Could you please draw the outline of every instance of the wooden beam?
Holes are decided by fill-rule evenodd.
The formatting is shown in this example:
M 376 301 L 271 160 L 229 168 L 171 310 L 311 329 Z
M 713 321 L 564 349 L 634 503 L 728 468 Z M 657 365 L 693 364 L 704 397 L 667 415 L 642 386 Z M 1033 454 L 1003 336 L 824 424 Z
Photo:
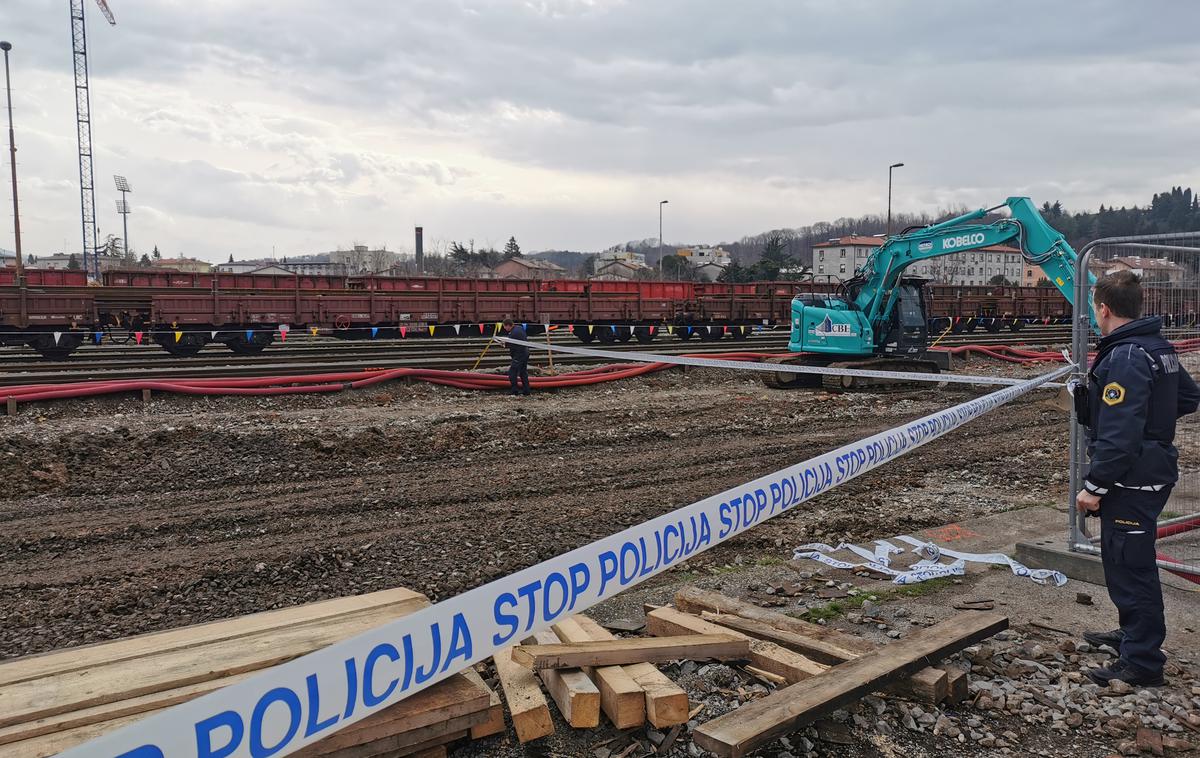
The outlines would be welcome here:
M 734 615 L 705 611 L 699 614 L 701 618 L 726 628 L 740 632 L 750 637 L 776 643 L 821 663 L 835 665 L 857 657 L 864 651 L 850 649 L 775 627 L 763 621 L 744 618 Z
M 771 642 L 753 639 L 739 632 L 727 630 L 713 623 L 669 607 L 663 607 L 651 611 L 647 616 L 647 631 L 654 636 L 667 636 L 683 634 L 716 634 L 724 631 L 741 637 L 749 642 L 748 658 L 755 667 L 783 677 L 791 684 L 821 673 L 829 667 L 815 662 L 806 657 Z
M 687 635 L 653 638 L 625 638 L 550 645 L 519 645 L 512 650 L 512 660 L 533 669 L 563 669 L 587 666 L 622 665 L 638 663 L 664 663 L 679 660 L 732 660 L 745 659 L 749 652 L 748 640 L 724 633 Z
M 686 588 L 677 593 L 689 607 L 728 607 L 728 612 L 701 610 L 701 617 L 722 626 L 742 632 L 754 638 L 770 641 L 823 663 L 837 665 L 876 648 L 870 641 L 806 622 L 726 596 L 693 588 Z M 909 681 L 895 682 L 886 689 L 890 693 L 935 705 L 945 698 L 947 691 L 944 678 L 933 669 L 916 672 Z M 810 629 L 817 629 L 824 639 L 810 637 Z
M 414 605 L 393 606 L 374 612 L 326 619 L 319 623 L 276 628 L 267 633 L 224 639 L 197 650 L 194 646 L 179 647 L 162 653 L 95 665 L 0 687 L 0 726 L 6 726 L 214 680 L 276 665 L 367 631 L 428 603 L 422 599 Z
M 487 711 L 488 720 L 480 724 L 470 727 L 470 739 L 475 740 L 501 733 L 506 729 L 502 702 L 498 693 L 490 688 L 476 670 L 472 667 L 468 667 L 461 674 L 479 689 L 486 690 L 489 694 L 489 701 Z
M 338 598 L 239 617 L 139 635 L 122 639 L 18 658 L 0 664 L 0 686 L 93 667 L 102 664 L 112 664 L 175 650 L 184 649 L 300 625 L 315 625 L 358 615 L 384 613 L 390 618 L 397 618 L 429 604 L 424 596 L 412 590 L 400 588 L 361 595 Z
M 643 689 L 622 666 L 618 666 L 583 667 L 584 673 L 590 677 L 600 692 L 601 709 L 617 729 L 627 729 L 643 724 L 646 719 L 646 703 Z M 562 642 L 584 642 L 592 639 L 574 618 L 567 618 L 554 625 L 553 630 Z
M 876 646 L 869 641 L 834 629 L 794 618 L 778 612 L 759 607 L 751 603 L 692 586 L 686 586 L 676 593 L 674 604 L 678 609 L 698 615 L 706 611 L 730 615 L 761 622 L 773 627 L 791 632 L 809 640 L 827 643 L 835 649 L 861 653 L 871 652 Z M 814 646 L 809 656 L 824 663 L 835 664 L 847 659 L 835 657 L 827 660 L 821 658 L 821 647 Z
M 553 733 L 554 727 L 548 706 L 536 679 L 531 670 L 514 662 L 511 656 L 512 646 L 498 651 L 492 656 L 518 739 L 522 743 L 543 737 Z
M 947 674 L 947 695 L 945 699 L 948 703 L 955 704 L 965 701 L 969 695 L 969 681 L 967 672 L 956 666 L 937 666 Z
M 599 689 L 581 669 L 544 669 L 537 672 L 565 720 L 574 728 L 596 728 L 599 724 L 601 698 Z M 553 631 L 545 630 L 532 637 L 538 645 L 562 644 Z
M 1008 628 L 1008 618 L 997 614 L 970 612 L 915 632 L 904 640 L 881 648 L 838 666 L 799 685 L 792 685 L 702 725 L 693 732 L 693 741 L 699 747 L 725 758 L 740 758 L 749 752 L 901 677 L 925 667 L 929 661 L 945 657 Z
M 687 693 L 651 663 L 639 663 L 622 667 L 645 692 L 646 716 L 650 723 L 660 729 L 686 723 L 690 706 Z M 591 618 L 583 615 L 573 617 L 593 639 L 614 639 L 614 635 Z

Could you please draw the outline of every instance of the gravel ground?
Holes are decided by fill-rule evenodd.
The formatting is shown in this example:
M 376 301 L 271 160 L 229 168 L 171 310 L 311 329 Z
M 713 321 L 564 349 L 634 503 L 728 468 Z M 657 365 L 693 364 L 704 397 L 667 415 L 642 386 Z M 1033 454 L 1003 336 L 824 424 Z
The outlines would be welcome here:
M 952 387 L 878 395 L 768 390 L 754 379 L 689 369 L 591 388 L 542 393 L 527 399 L 401 384 L 358 393 L 284 398 L 197 398 L 156 396 L 150 403 L 116 397 L 29 407 L 0 425 L 0 659 L 348 594 L 403 585 L 442 599 L 796 461 L 966 399 L 977 391 Z M 1042 391 L 799 507 L 653 581 L 644 592 L 669 597 L 676 585 L 706 577 L 778 571 L 794 545 L 815 540 L 833 543 L 908 532 L 1034 504 L 1062 503 L 1066 493 L 1066 422 L 1050 391 Z M 852 755 L 958 754 L 957 745 L 939 749 L 930 729 L 911 733 L 902 726 L 892 734 L 852 735 L 850 746 L 797 737 L 791 749 Z M 561 737 L 531 754 L 590 755 L 607 735 L 602 730 Z M 979 362 L 968 370 L 1030 377 L 1045 370 Z M 496 742 L 463 748 L 458 755 L 520 755 Z M 1065 744 L 1057 755 L 1097 755 L 1093 741 L 1076 751 Z

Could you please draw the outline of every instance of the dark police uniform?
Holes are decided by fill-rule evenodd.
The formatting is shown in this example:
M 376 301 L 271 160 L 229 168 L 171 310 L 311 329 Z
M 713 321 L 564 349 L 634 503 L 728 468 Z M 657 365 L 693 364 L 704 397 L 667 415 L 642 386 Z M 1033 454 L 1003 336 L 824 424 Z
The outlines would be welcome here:
M 1180 365 L 1174 347 L 1161 336 L 1161 319 L 1149 316 L 1125 324 L 1100 341 L 1098 353 L 1090 371 L 1086 407 L 1078 409 L 1080 420 L 1087 419 L 1090 467 L 1083 487 L 1100 498 L 1101 544 L 1105 578 L 1111 600 L 1117 608 L 1124 638 L 1119 649 L 1122 660 L 1152 674 L 1161 674 L 1166 659 L 1160 649 L 1167 633 L 1156 559 L 1156 522 L 1178 477 L 1176 449 L 1173 444 L 1177 418 L 1196 411 L 1200 396 L 1196 383 Z
M 524 395 L 530 395 L 530 386 L 528 373 L 529 347 L 508 343 L 508 347 L 510 354 L 510 365 L 508 375 L 510 383 L 511 394 L 518 394 L 518 379 L 522 381 Z M 514 325 L 513 329 L 506 335 L 511 339 L 527 341 L 527 331 L 522 325 Z

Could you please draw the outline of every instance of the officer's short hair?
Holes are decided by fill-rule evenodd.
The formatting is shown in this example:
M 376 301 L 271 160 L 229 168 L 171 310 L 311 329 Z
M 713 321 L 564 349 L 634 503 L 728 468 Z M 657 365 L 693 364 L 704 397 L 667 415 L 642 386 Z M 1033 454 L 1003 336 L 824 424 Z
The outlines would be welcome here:
M 1143 294 L 1139 277 L 1130 271 L 1124 270 L 1109 274 L 1099 279 L 1094 288 L 1093 299 L 1097 305 L 1104 304 L 1118 317 L 1134 319 L 1142 316 Z
M 510 318 L 505 318 L 503 321 L 503 326 L 513 326 L 514 321 Z M 1140 295 L 1139 297 L 1139 303 L 1140 301 Z

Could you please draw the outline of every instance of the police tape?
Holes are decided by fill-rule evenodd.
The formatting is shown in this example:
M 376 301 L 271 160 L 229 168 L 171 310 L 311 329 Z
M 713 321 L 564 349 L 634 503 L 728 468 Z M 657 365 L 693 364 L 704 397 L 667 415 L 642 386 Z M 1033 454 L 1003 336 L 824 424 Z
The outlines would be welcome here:
M 1060 587 L 1067 583 L 1067 577 L 1059 571 L 1046 569 L 1030 569 L 1007 555 L 1000 553 L 969 553 L 957 551 L 906 535 L 893 538 L 911 546 L 920 559 L 904 571 L 890 567 L 890 555 L 903 551 L 886 540 L 875 540 L 876 550 L 872 552 L 851 543 L 841 543 L 835 547 L 822 543 L 808 543 L 795 549 L 793 559 L 809 559 L 840 570 L 866 569 L 892 577 L 893 583 L 903 585 L 919 583 L 934 578 L 964 575 L 967 562 L 1008 566 L 1015 576 L 1026 577 L 1039 584 Z M 833 558 L 830 554 L 844 550 L 852 552 L 867 560 L 861 563 L 851 563 Z M 941 563 L 942 556 L 952 559 L 950 564 Z
M 582 611 L 849 480 L 889 462 L 1067 373 L 1065 368 L 993 392 L 849 444 L 671 512 L 448 599 L 370 631 L 270 669 L 215 692 L 168 709 L 63 753 L 71 758 L 115 757 L 122 758 L 263 758 L 286 755 L 366 717 L 544 629 L 565 616 Z
M 1022 379 L 987 376 L 836 368 L 817 366 L 700 358 L 633 351 L 613 351 L 557 345 L 552 346 L 497 335 L 497 341 L 545 351 L 631 362 L 655 363 L 773 373 L 788 373 L 886 379 L 892 381 L 900 380 L 983 385 L 1017 386 L 1023 383 Z M 1050 387 L 1060 387 L 1062 383 L 1046 383 Z

